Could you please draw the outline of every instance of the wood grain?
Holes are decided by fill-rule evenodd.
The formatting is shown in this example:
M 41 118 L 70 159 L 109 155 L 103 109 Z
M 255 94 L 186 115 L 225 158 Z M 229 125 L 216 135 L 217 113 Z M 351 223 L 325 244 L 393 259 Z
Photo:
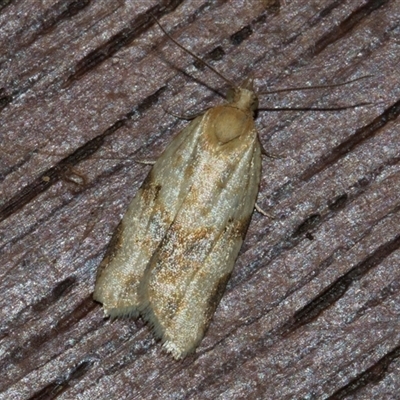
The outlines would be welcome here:
M 271 1 L 93 1 L 48 1 L 0 0 L 0 250 L 1 258 L 0 399 L 396 399 L 400 390 L 400 199 L 400 127 L 399 40 L 400 2 L 384 0 L 346 1 L 327 0 Z M 150 18 L 153 13 L 173 37 L 204 58 L 236 84 L 253 73 L 259 93 L 273 88 L 340 83 L 363 76 L 368 77 L 344 86 L 308 91 L 262 95 L 260 108 L 332 108 L 369 102 L 364 106 L 328 111 L 259 111 L 257 125 L 264 148 L 281 158 L 264 158 L 258 205 L 276 216 L 271 219 L 255 213 L 233 275 L 208 332 L 196 353 L 179 363 L 164 353 L 142 321 L 104 319 L 100 305 L 92 300 L 95 275 L 111 235 L 150 167 L 136 161 L 155 159 L 186 122 L 173 116 L 194 114 L 220 102 L 227 88 L 220 79 L 170 42 Z

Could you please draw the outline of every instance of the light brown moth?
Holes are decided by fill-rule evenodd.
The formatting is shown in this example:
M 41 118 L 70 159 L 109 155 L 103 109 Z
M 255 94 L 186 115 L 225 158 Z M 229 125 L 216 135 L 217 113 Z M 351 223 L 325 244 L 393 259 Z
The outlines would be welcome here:
M 261 149 L 254 123 L 254 111 L 257 107 L 257 98 L 253 90 L 253 79 L 248 79 L 241 86 L 230 91 L 227 97 L 227 104 L 214 107 L 195 119 L 175 137 L 155 163 L 141 187 L 129 206 L 112 239 L 108 250 L 98 270 L 94 299 L 102 303 L 106 314 L 112 316 L 142 316 L 152 327 L 156 336 L 164 343 L 163 347 L 177 359 L 195 350 L 202 339 L 222 295 L 240 249 L 255 205 L 261 173 Z
M 94 294 L 94 299 L 102 303 L 106 314 L 112 317 L 141 315 L 152 327 L 156 336 L 163 342 L 163 347 L 178 360 L 196 349 L 202 339 L 225 288 L 244 239 L 256 201 L 261 173 L 261 147 L 254 124 L 254 113 L 259 103 L 253 89 L 253 78 L 248 78 L 242 85 L 229 90 L 226 104 L 214 107 L 195 119 L 176 136 L 156 162 L 133 200 L 118 227 L 98 271 Z M 340 86 L 366 78 L 362 77 L 341 84 L 283 89 L 274 92 Z M 168 35 L 156 21 L 172 41 L 195 58 L 200 59 Z M 353 106 L 330 108 L 337 110 L 361 106 L 369 103 L 361 103 Z M 230 82 L 211 66 L 204 64 L 229 83 Z M 325 107 L 314 110 L 330 110 Z

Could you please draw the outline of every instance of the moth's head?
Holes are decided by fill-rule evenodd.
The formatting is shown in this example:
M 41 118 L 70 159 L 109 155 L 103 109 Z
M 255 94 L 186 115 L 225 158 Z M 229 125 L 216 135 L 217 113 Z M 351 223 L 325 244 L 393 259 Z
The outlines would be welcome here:
M 244 110 L 250 110 L 254 112 L 258 107 L 258 98 L 255 93 L 253 88 L 253 84 L 254 78 L 250 76 L 238 87 L 234 87 L 228 90 L 227 97 L 227 101 L 237 108 Z

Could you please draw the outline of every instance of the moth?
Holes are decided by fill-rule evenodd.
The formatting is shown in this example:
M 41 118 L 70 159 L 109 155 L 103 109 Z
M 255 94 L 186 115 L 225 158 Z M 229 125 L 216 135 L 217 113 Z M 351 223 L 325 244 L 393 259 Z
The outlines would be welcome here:
M 255 205 L 261 175 L 261 148 L 254 124 L 254 114 L 258 101 L 253 89 L 253 79 L 249 78 L 240 86 L 229 91 L 226 104 L 214 107 L 195 119 L 175 137 L 155 163 L 118 226 L 103 260 L 99 267 L 93 298 L 102 303 L 106 314 L 112 317 L 141 315 L 151 326 L 156 336 L 163 342 L 163 346 L 175 359 L 179 359 L 194 351 L 201 341 L 224 291 L 245 236 Z
M 112 317 L 126 316 L 141 317 L 150 324 L 156 336 L 161 339 L 163 346 L 175 359 L 179 359 L 194 351 L 202 339 L 224 291 L 244 239 L 254 209 L 261 175 L 261 153 L 267 154 L 262 148 L 254 125 L 254 113 L 258 106 L 258 100 L 253 88 L 253 80 L 250 76 L 238 87 L 233 86 L 228 93 L 226 103 L 212 108 L 196 118 L 176 136 L 155 163 L 117 228 L 104 258 L 99 267 L 93 298 L 102 303 L 106 314 Z M 276 92 L 340 86 L 369 77 L 365 76 L 344 83 L 276 90 Z M 365 105 L 370 103 L 361 103 L 351 106 L 328 108 L 307 108 L 321 111 L 332 110 L 336 111 Z M 163 32 L 178 46 L 198 60 L 203 61 L 172 38 L 156 20 Z M 231 83 L 210 65 L 203 63 L 226 81 Z

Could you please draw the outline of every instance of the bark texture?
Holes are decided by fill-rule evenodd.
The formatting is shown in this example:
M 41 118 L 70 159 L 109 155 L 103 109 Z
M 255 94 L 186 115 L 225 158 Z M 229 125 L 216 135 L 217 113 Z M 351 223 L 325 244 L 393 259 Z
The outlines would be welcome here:
M 14 399 L 397 399 L 400 392 L 400 118 L 400 24 L 400 1 L 381 0 L 289 0 L 279 5 L 276 1 L 195 1 L 51 0 L 0 0 L 0 325 L 0 399 Z M 111 235 L 150 167 L 136 161 L 155 159 L 185 123 L 175 115 L 192 115 L 221 102 L 228 85 L 176 45 L 160 31 L 150 14 L 156 16 L 171 35 L 237 84 L 252 73 L 259 92 L 285 87 L 334 84 L 365 77 L 348 85 L 316 90 L 261 95 L 260 108 L 338 108 L 330 111 L 259 111 L 256 123 L 264 149 L 280 158 L 264 158 L 258 205 L 275 216 L 274 220 L 255 212 L 234 272 L 207 333 L 197 352 L 178 363 L 164 353 L 142 321 L 104 319 L 100 305 L 91 299 L 96 272 Z

